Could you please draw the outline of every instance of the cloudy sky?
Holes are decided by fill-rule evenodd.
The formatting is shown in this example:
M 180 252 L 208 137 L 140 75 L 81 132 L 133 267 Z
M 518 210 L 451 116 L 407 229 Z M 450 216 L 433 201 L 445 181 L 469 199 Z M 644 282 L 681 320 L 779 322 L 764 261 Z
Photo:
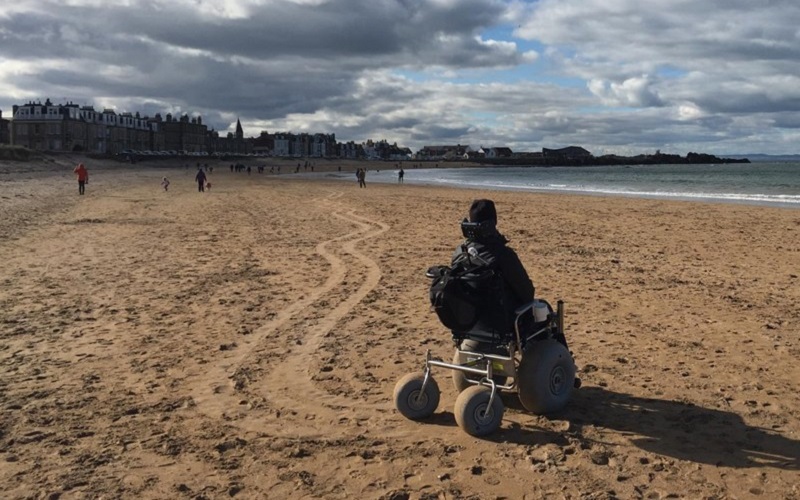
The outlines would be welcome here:
M 387 140 L 416 150 L 427 144 L 468 144 L 475 147 L 508 146 L 519 152 L 581 144 L 595 154 L 631 154 L 656 151 L 684 154 L 690 151 L 717 154 L 800 153 L 800 2 L 794 0 L 251 0 L 2 0 L 0 15 L 0 109 L 8 119 L 12 105 L 48 98 L 152 115 L 158 112 L 201 114 L 205 123 L 223 132 L 230 131 L 240 117 L 247 136 L 279 131 L 335 133 L 339 141 Z

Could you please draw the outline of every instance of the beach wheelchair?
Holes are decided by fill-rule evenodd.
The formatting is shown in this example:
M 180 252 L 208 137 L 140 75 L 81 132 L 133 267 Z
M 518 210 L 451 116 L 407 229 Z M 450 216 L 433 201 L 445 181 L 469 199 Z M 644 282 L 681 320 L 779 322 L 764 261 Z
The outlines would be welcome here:
M 470 435 L 483 436 L 493 433 L 501 424 L 505 408 L 499 392 L 516 392 L 523 407 L 534 414 L 548 414 L 562 410 L 569 400 L 573 389 L 580 387 L 580 381 L 576 376 L 576 368 L 564 334 L 564 302 L 559 300 L 555 310 L 545 300 L 535 300 L 514 310 L 510 328 L 503 330 L 483 328 L 479 320 L 468 330 L 452 330 L 455 350 L 451 364 L 436 358 L 427 350 L 423 371 L 407 374 L 396 383 L 393 395 L 394 404 L 402 415 L 412 420 L 425 419 L 434 413 L 440 401 L 440 389 L 432 373 L 434 367 L 452 370 L 452 382 L 459 393 L 455 403 L 454 413 L 457 424 Z M 426 273 L 429 278 L 438 279 L 447 267 L 435 265 Z

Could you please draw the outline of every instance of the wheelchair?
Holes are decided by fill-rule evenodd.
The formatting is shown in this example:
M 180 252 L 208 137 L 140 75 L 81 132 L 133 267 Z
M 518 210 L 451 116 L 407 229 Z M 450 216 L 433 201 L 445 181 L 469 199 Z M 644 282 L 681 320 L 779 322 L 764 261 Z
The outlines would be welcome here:
M 404 417 L 413 420 L 422 420 L 433 414 L 440 402 L 440 389 L 432 374 L 434 367 L 452 370 L 452 381 L 458 393 L 454 409 L 455 420 L 463 431 L 474 436 L 486 436 L 500 428 L 505 408 L 499 392 L 516 392 L 523 407 L 531 413 L 541 415 L 561 411 L 571 398 L 572 390 L 580 387 L 580 379 L 576 377 L 576 368 L 564 334 L 564 302 L 559 299 L 555 310 L 545 300 L 535 300 L 513 311 L 513 331 L 504 334 L 475 330 L 464 332 L 453 331 L 455 350 L 451 363 L 433 357 L 429 349 L 426 354 L 423 372 L 409 373 L 397 382 L 393 394 L 394 405 Z

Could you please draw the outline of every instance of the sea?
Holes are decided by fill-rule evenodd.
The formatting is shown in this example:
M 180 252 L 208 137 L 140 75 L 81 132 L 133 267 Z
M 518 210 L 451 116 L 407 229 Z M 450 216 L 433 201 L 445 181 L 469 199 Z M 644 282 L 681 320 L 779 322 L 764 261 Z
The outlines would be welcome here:
M 759 162 L 750 164 L 650 165 L 573 167 L 539 167 L 503 166 L 459 168 L 411 168 L 404 163 L 404 183 L 492 190 L 506 190 L 679 200 L 763 205 L 793 208 L 800 208 L 800 162 Z M 367 172 L 366 183 L 397 183 L 399 168 L 395 164 Z M 336 172 L 325 176 L 356 182 L 353 172 Z

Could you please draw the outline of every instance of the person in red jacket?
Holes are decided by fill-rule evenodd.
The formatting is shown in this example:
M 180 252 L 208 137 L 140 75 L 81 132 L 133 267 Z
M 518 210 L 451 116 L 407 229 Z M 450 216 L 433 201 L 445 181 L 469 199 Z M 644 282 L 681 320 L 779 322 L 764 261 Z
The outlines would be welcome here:
M 85 191 L 85 186 L 88 182 L 89 177 L 88 172 L 84 165 L 81 163 L 72 171 L 77 175 L 79 187 L 79 195 L 84 195 Z

